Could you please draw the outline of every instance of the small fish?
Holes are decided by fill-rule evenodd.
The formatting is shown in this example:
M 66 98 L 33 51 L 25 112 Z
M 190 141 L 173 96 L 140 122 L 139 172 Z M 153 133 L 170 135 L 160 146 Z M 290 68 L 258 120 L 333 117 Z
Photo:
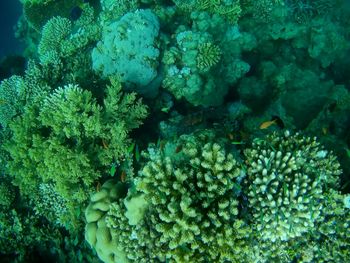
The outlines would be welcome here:
M 275 119 L 276 120 L 266 121 L 260 124 L 259 129 L 268 129 L 270 126 L 275 125 L 277 124 L 277 120 Z
M 350 149 L 348 148 L 344 148 L 344 149 L 346 152 L 347 157 L 350 158 Z
M 81 209 L 82 208 L 78 207 L 75 209 L 75 213 L 76 217 L 80 217 L 81 213 Z
M 160 140 L 158 146 L 158 147 L 161 152 L 164 148 L 166 144 L 166 141 L 164 140 Z
M 100 192 L 101 188 L 101 184 L 99 181 L 96 186 L 96 192 Z
M 104 139 L 102 139 L 102 143 L 105 150 L 106 149 L 108 148 L 108 144 L 106 143 Z
M 112 163 L 110 170 L 110 175 L 113 177 L 115 175 L 117 168 L 117 164 L 116 163 Z
M 240 145 L 245 144 L 245 142 L 239 141 L 232 141 L 231 144 L 236 145 Z
M 322 131 L 323 135 L 327 135 L 328 133 L 328 128 L 326 127 L 322 127 Z
M 138 145 L 136 143 L 135 148 L 135 159 L 138 163 L 140 160 L 140 153 Z
M 169 112 L 171 108 L 172 107 L 165 107 L 161 108 L 161 111 L 165 113 L 169 113 Z
M 125 182 L 127 177 L 126 172 L 124 171 L 122 171 L 120 178 L 121 182 Z
M 283 129 L 285 127 L 284 123 L 281 118 L 280 118 L 277 116 L 272 116 L 271 120 L 270 121 L 266 121 L 260 124 L 259 128 L 262 129 L 266 129 L 273 125 L 277 125 L 279 128 Z
M 287 183 L 283 182 L 283 192 L 284 196 L 287 196 L 288 189 L 286 184 Z
M 228 133 L 227 136 L 229 140 L 234 140 L 234 135 L 232 133 Z

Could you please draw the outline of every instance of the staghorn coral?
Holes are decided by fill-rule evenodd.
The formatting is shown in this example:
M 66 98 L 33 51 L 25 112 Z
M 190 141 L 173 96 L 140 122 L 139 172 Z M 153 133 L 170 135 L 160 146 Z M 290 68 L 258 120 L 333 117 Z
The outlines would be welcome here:
M 281 136 L 275 133 L 253 143 L 251 148 L 244 150 L 247 168 L 247 194 L 251 211 L 253 228 L 258 234 L 259 239 L 273 242 L 290 240 L 308 233 L 314 228 L 317 222 L 324 220 L 326 212 L 323 208 L 324 196 L 328 189 L 336 188 L 338 183 L 338 176 L 341 171 L 334 155 L 323 148 L 314 138 L 304 137 L 297 133 L 293 136 L 287 131 Z

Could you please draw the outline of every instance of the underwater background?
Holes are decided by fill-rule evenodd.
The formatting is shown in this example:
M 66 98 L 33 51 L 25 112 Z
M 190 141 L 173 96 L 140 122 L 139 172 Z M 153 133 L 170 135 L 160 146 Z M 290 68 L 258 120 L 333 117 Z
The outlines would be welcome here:
M 350 1 L 343 0 L 15 0 L 0 2 L 0 262 L 89 262 L 122 263 L 127 262 L 238 263 L 350 262 Z

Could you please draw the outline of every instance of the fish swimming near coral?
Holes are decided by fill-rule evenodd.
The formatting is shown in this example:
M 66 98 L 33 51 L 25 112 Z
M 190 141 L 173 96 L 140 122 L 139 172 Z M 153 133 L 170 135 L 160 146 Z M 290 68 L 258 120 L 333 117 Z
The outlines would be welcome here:
M 272 126 L 275 125 L 276 125 L 282 129 L 284 128 L 284 124 L 282 120 L 282 119 L 277 116 L 272 116 L 272 119 L 270 121 L 266 121 L 260 124 L 259 129 L 267 129 Z
M 271 120 L 273 121 L 266 121 L 262 123 L 261 124 L 259 127 L 259 129 L 268 129 L 270 126 L 275 125 L 276 125 L 276 120 Z

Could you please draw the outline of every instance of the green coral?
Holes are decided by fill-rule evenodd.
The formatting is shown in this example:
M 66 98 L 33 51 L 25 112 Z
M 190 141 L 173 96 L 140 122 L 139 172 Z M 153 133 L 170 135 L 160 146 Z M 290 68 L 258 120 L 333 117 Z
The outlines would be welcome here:
M 6 210 L 10 208 L 14 201 L 15 197 L 15 190 L 14 188 L 4 175 L 1 175 L 0 178 L 1 182 L 0 183 L 0 207 L 2 210 Z
M 63 226 L 68 225 L 69 219 L 68 213 L 67 204 L 66 200 L 56 192 L 55 187 L 52 183 L 41 183 L 38 188 L 37 194 L 35 196 L 34 192 L 31 197 L 32 205 L 36 215 L 39 215 L 47 218 L 51 222 L 55 224 Z
M 23 113 L 24 107 L 34 102 L 38 96 L 45 94 L 49 88 L 46 83 L 44 75 L 45 75 L 37 65 L 33 61 L 29 61 L 27 69 L 24 76 L 18 76 L 14 75 L 9 78 L 2 81 L 0 85 L 0 123 L 4 129 L 7 129 L 9 124 L 13 119 L 15 117 Z
M 222 16 L 224 18 L 228 21 L 233 24 L 237 23 L 241 15 L 241 8 L 239 0 L 191 0 L 187 1 L 181 0 L 174 0 L 177 7 L 188 12 L 199 11 L 206 11 L 213 14 Z
M 216 45 L 208 42 L 209 43 L 204 43 L 198 46 L 197 66 L 200 70 L 205 72 L 209 71 L 211 67 L 215 66 L 220 60 L 221 54 L 220 48 Z
M 327 189 L 337 187 L 338 177 L 341 171 L 334 155 L 323 148 L 314 138 L 304 137 L 299 134 L 292 135 L 287 131 L 282 137 L 275 134 L 269 136 L 265 139 L 254 142 L 252 147 L 244 150 L 247 167 L 247 193 L 249 200 L 249 205 L 253 218 L 252 224 L 262 240 L 277 241 L 287 241 L 305 234 L 311 231 L 317 222 L 324 220 L 325 212 L 322 207 Z
M 240 164 L 232 155 L 226 151 L 223 140 L 216 140 L 211 132 L 206 131 L 198 134 L 183 136 L 175 142 L 167 144 L 163 151 L 150 146 L 147 156 L 149 160 L 142 169 L 140 177 L 136 179 L 135 189 L 129 191 L 128 197 L 122 202 L 116 202 L 112 204 L 106 218 L 107 224 L 111 229 L 129 259 L 140 262 L 203 262 L 207 260 L 216 262 L 237 261 L 248 259 L 248 241 L 249 229 L 239 217 L 237 196 L 239 191 L 238 179 L 241 175 Z M 130 220 L 130 214 L 142 215 L 136 220 Z M 182 151 L 176 154 L 177 145 L 181 145 Z
M 111 198 L 105 193 L 96 193 L 86 211 L 88 240 L 97 251 L 104 262 L 116 262 L 118 255 L 122 255 L 122 262 L 287 262 L 300 259 L 304 262 L 327 262 L 333 257 L 343 263 L 349 259 L 349 210 L 344 204 L 344 196 L 337 192 L 338 185 L 339 165 L 332 153 L 327 151 L 313 138 L 287 132 L 283 134 L 275 133 L 261 139 L 256 137 L 251 146 L 245 149 L 243 158 L 244 164 L 237 161 L 227 140 L 220 137 L 213 131 L 204 130 L 188 135 L 183 135 L 177 140 L 169 141 L 160 147 L 151 144 L 143 155 L 146 159 L 138 177 L 135 178 L 123 194 Z M 110 191 L 120 192 L 122 184 L 112 186 L 107 182 Z M 103 233 L 100 237 L 97 233 L 100 227 Z
M 105 218 L 110 208 L 111 203 L 125 197 L 127 191 L 126 186 L 113 180 L 109 180 L 102 185 L 100 191 L 91 196 L 91 201 L 85 211 L 85 216 L 87 223 L 85 229 L 85 238 L 90 245 L 95 249 L 100 259 L 107 263 L 108 262 L 129 262 L 126 258 L 125 252 L 121 246 L 117 241 L 117 237 L 112 235 L 111 230 L 106 226 Z
M 82 4 L 84 2 L 81 0 L 61 0 L 57 1 L 51 0 L 36 1 L 28 0 L 30 1 L 23 0 L 23 12 L 25 17 L 31 26 L 38 31 L 42 30 L 41 29 L 49 19 L 55 16 L 61 16 L 69 18 L 70 16 L 71 9 L 75 6 Z
M 87 4 L 82 6 L 82 14 L 80 18 L 73 23 L 68 18 L 57 16 L 52 18 L 43 26 L 41 38 L 38 47 L 38 53 L 41 64 L 52 69 L 59 77 L 61 84 L 66 84 L 72 82 L 78 82 L 82 85 L 92 79 L 90 72 L 92 62 L 90 56 L 91 48 L 99 38 L 100 34 L 100 30 L 97 23 L 93 8 Z
M 129 12 L 132 12 L 139 8 L 140 6 L 139 0 L 101 0 L 101 3 L 102 11 L 100 14 L 100 20 L 104 23 L 117 19 Z
M 193 105 L 212 106 L 220 105 L 230 86 L 235 83 L 249 71 L 250 66 L 240 58 L 243 50 L 248 50 L 255 45 L 255 40 L 251 35 L 247 34 L 241 33 L 237 27 L 228 25 L 222 18 L 218 17 L 212 16 L 205 12 L 191 12 L 192 29 L 182 25 L 177 28 L 175 36 L 169 48 L 165 50 L 162 62 L 164 63 L 165 75 L 163 82 L 163 86 L 172 93 L 177 99 L 184 98 Z M 221 57 L 221 53 L 226 55 Z
M 13 133 L 12 138 L 6 143 L 5 148 L 9 153 L 8 170 L 14 177 L 15 184 L 19 186 L 22 194 L 29 195 L 37 190 L 41 182 L 53 183 L 57 193 L 65 199 L 69 210 L 73 218 L 77 216 L 75 211 L 88 197 L 101 173 L 107 173 L 110 165 L 114 162 L 119 162 L 129 153 L 127 149 L 130 144 L 128 133 L 133 129 L 139 126 L 147 113 L 147 109 L 140 101 L 136 100 L 135 94 L 122 94 L 119 80 L 113 79 L 111 85 L 106 88 L 106 95 L 103 106 L 98 104 L 90 91 L 86 91 L 75 85 L 70 85 L 58 89 L 53 93 L 43 98 L 41 102 L 26 109 L 23 115 L 15 120 L 10 126 Z
M 42 30 L 42 37 L 38 46 L 38 52 L 41 62 L 45 64 L 51 61 L 57 61 L 61 55 L 60 49 L 62 41 L 67 38 L 70 34 L 72 29 L 72 25 L 71 21 L 67 18 L 59 17 L 54 17 L 48 21 L 44 26 Z
M 23 99 L 24 94 L 23 87 L 23 81 L 21 77 L 17 76 L 13 76 L 8 79 L 2 80 L 0 87 L 0 102 L 1 100 L 0 109 L 0 122 L 3 127 L 7 127 L 12 118 L 16 115 L 21 112 L 23 106 L 21 102 Z
M 34 261 L 33 256 L 34 251 L 44 251 L 53 255 L 54 255 L 59 247 L 59 241 L 61 234 L 58 230 L 54 228 L 34 215 L 29 211 L 22 207 L 18 209 L 5 210 L 0 213 L 0 252 L 5 262 L 30 262 Z M 8 255 L 9 261 L 6 261 L 6 255 Z

